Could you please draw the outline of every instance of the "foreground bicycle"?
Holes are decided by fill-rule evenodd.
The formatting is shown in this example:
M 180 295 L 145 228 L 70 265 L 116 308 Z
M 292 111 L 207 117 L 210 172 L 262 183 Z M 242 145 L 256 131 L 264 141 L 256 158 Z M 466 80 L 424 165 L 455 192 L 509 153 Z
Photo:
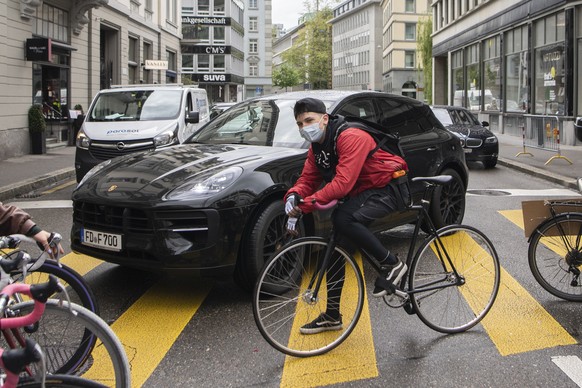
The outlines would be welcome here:
M 35 258 L 31 258 L 29 262 L 24 265 L 3 268 L 4 271 L 10 274 L 11 278 L 11 282 L 24 282 L 30 284 L 36 284 L 46 282 L 49 275 L 55 275 L 65 287 L 70 302 L 76 303 L 99 315 L 99 307 L 95 296 L 90 287 L 82 276 L 77 272 L 59 261 L 57 245 L 62 241 L 62 236 L 58 233 L 51 233 L 49 240 L 49 249 L 51 249 L 51 255 L 41 250 L 41 254 Z M 21 242 L 27 242 L 33 245 L 37 245 L 36 241 L 30 237 L 22 235 L 0 236 L 0 258 L 12 261 L 13 256 L 18 255 Z M 63 299 L 62 294 L 58 293 L 50 297 L 54 299 Z
M 537 227 L 530 236 L 528 254 L 528 260 L 533 276 L 544 289 L 555 296 L 565 300 L 582 302 L 582 285 L 580 277 L 582 266 L 582 212 L 574 211 L 558 212 L 568 209 L 574 210 L 582 206 L 581 202 L 576 202 L 560 200 L 545 200 L 544 205 L 548 206 L 551 216 Z M 582 178 L 578 178 L 577 182 L 579 191 L 582 191 Z
M 335 230 L 328 239 L 313 237 L 299 238 L 282 247 L 261 271 L 253 293 L 253 311 L 256 324 L 266 341 L 279 351 L 292 356 L 303 357 L 319 355 L 332 350 L 344 341 L 354 329 L 361 314 L 364 302 L 364 282 L 360 267 L 352 255 L 335 243 Z M 490 240 L 476 228 L 464 225 L 450 225 L 437 230 L 428 216 L 429 199 L 434 189 L 447 184 L 452 180 L 450 175 L 432 177 L 417 177 L 412 180 L 423 182 L 426 187 L 421 204 L 408 206 L 418 214 L 406 261 L 410 272 L 396 285 L 389 285 L 389 294 L 383 298 L 389 307 L 404 307 L 409 314 L 416 314 L 429 327 L 442 333 L 456 333 L 466 331 L 481 321 L 491 308 L 498 293 L 500 278 L 499 258 Z M 343 324 L 340 330 L 310 335 L 300 334 L 299 327 L 310 322 L 326 310 L 328 303 L 339 303 Z M 340 301 L 330 301 L 327 297 L 327 291 L 341 284 L 343 288 Z M 421 225 L 426 225 L 429 230 L 427 239 L 416 248 Z M 380 274 L 380 264 L 362 250 L 362 254 Z M 322 209 L 330 206 L 318 206 Z
M 32 339 L 41 347 L 46 355 L 46 371 L 51 374 L 58 373 L 74 374 L 111 387 L 122 388 L 130 386 L 130 370 L 125 351 L 121 343 L 107 323 L 90 311 L 81 306 L 62 300 L 47 299 L 59 288 L 63 289 L 54 276 L 50 274 L 48 283 L 31 285 L 20 283 L 14 283 L 7 285 L 0 290 L 0 327 L 3 339 L 1 346 L 5 348 L 16 349 L 26 346 L 26 339 Z M 27 262 L 26 253 L 22 251 L 12 259 Z M 31 376 L 38 374 L 29 368 L 26 374 Z M 7 274 L 2 274 L 0 283 L 4 283 Z M 24 298 L 15 298 L 18 294 L 26 296 Z

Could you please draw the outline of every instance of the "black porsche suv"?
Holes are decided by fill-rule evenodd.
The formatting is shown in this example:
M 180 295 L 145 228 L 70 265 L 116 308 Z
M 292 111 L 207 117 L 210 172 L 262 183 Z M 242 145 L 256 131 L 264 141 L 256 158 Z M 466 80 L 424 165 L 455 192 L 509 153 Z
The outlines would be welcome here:
M 464 215 L 468 172 L 459 138 L 445 129 L 426 104 L 406 97 L 379 92 L 310 91 L 293 92 L 255 98 L 235 105 L 204 126 L 183 144 L 161 150 L 134 153 L 107 161 L 97 166 L 85 176 L 73 193 L 74 215 L 71 237 L 72 250 L 125 266 L 151 270 L 194 269 L 209 274 L 233 274 L 236 282 L 245 289 L 251 289 L 260 268 L 285 239 L 283 195 L 300 175 L 309 144 L 301 138 L 293 114 L 294 101 L 309 96 L 325 101 L 329 113 L 358 117 L 375 122 L 401 137 L 401 144 L 412 176 L 453 175 L 453 184 L 435 190 L 429 213 L 437 226 L 461 222 Z M 329 213 L 318 212 L 302 217 L 300 229 L 304 235 L 325 235 L 329 228 Z M 378 232 L 400 224 L 413 221 L 410 213 L 400 213 L 375 222 L 371 227 Z M 422 188 L 412 185 L 413 198 L 418 202 Z

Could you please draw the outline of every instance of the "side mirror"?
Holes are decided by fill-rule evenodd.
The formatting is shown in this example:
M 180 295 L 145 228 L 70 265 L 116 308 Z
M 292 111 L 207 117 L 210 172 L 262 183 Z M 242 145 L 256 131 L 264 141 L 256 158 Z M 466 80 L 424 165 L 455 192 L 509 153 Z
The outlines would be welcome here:
M 483 121 L 482 124 L 482 126 L 487 127 L 489 126 L 489 122 L 487 121 Z
M 186 118 L 186 123 L 193 124 L 199 123 L 199 112 L 195 111 L 189 111 Z

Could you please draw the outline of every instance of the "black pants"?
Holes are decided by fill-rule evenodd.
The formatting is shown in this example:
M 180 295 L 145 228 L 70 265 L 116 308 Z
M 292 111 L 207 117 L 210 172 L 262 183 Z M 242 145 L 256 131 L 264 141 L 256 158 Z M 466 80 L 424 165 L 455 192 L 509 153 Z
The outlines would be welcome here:
M 358 248 L 362 248 L 368 253 L 374 256 L 377 260 L 382 261 L 388 256 L 390 251 L 386 249 L 376 236 L 369 230 L 368 225 L 374 220 L 388 215 L 399 210 L 403 210 L 409 200 L 408 185 L 401 185 L 390 184 L 383 188 L 367 190 L 347 200 L 336 209 L 332 220 L 338 236 L 338 244 L 344 246 L 348 243 Z M 328 291 L 327 314 L 333 317 L 338 317 L 341 294 L 345 272 L 345 266 L 339 260 L 335 260 L 327 271 L 328 283 Z

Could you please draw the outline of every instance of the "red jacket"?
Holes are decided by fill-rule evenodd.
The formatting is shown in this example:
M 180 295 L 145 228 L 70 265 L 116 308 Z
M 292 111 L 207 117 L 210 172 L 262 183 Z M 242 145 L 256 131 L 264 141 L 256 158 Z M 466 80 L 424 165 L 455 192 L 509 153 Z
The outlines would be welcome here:
M 323 178 L 316 164 L 313 151 L 310 146 L 301 176 L 293 187 L 289 189 L 285 197 L 292 193 L 298 193 L 306 202 L 299 205 L 302 211 L 306 213 L 313 211 L 312 199 L 315 199 L 318 203 L 325 204 L 334 199 L 340 199 L 348 196 L 352 197 L 367 189 L 385 187 L 390 181 L 394 172 L 400 170 L 408 171 L 408 167 L 405 161 L 400 157 L 379 149 L 368 158 L 368 154 L 376 147 L 376 142 L 371 135 L 357 128 L 349 128 L 340 133 L 337 139 L 337 148 L 338 162 L 335 177 L 321 189 L 317 190 L 323 182 Z

